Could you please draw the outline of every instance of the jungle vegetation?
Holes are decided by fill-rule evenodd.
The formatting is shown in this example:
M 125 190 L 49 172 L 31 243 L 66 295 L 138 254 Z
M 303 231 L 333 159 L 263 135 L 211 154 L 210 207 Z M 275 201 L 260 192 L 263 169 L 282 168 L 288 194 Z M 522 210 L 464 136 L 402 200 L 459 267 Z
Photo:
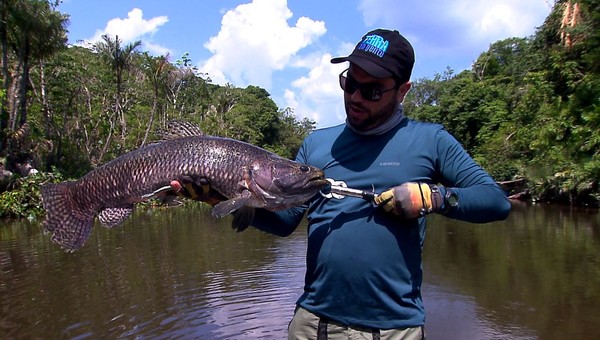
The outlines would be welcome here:
M 524 38 L 515 37 L 495 42 L 476 59 L 471 69 L 456 74 L 450 69 L 430 79 L 421 79 L 416 82 L 407 104 L 407 110 L 413 118 L 441 123 L 460 140 L 475 159 L 498 181 L 512 181 L 519 184 L 534 200 L 558 202 L 575 205 L 598 206 L 600 195 L 598 186 L 600 172 L 600 0 L 559 1 L 555 3 L 552 11 L 533 36 Z
M 238 138 L 290 158 L 294 157 L 303 138 L 316 127 L 314 121 L 295 118 L 292 108 L 278 108 L 266 90 L 256 86 L 241 88 L 213 84 L 209 76 L 199 72 L 188 53 L 173 61 L 171 56 L 154 56 L 140 49 L 141 41 L 126 44 L 117 36 L 104 36 L 102 41 L 87 47 L 67 45 L 69 15 L 58 11 L 58 1 L 36 0 L 3 0 L 0 4 L 1 89 L 0 94 L 0 216 L 24 216 L 39 209 L 39 182 L 79 177 L 103 163 L 152 141 L 155 132 L 173 118 L 199 124 L 207 134 Z M 535 200 L 594 206 L 599 205 L 600 150 L 600 0 L 557 0 L 550 14 L 532 36 L 510 38 L 495 42 L 474 61 L 471 69 L 456 73 L 450 68 L 430 78 L 416 79 L 404 104 L 410 118 L 443 124 L 497 181 L 518 185 L 510 189 L 527 195 Z M 39 170 L 33 179 L 26 179 L 32 168 Z

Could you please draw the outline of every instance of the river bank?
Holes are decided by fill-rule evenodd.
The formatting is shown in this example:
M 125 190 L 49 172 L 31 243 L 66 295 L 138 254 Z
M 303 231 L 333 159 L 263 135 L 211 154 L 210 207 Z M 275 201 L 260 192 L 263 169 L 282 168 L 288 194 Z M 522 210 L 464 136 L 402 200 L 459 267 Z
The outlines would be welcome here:
M 17 174 L 3 170 L 3 175 L 0 184 L 0 218 L 24 218 L 35 219 L 43 216 L 44 212 L 41 201 L 40 188 L 44 183 L 53 182 L 59 182 L 65 180 L 60 173 L 50 173 L 38 171 L 32 168 L 26 175 Z M 580 186 L 579 190 L 571 190 L 562 188 L 556 178 L 548 178 L 543 181 L 535 181 L 524 178 L 519 178 L 514 180 L 497 182 L 506 193 L 509 199 L 517 201 L 540 203 L 548 203 L 572 206 L 599 208 L 600 196 L 597 182 L 591 183 L 584 186 Z

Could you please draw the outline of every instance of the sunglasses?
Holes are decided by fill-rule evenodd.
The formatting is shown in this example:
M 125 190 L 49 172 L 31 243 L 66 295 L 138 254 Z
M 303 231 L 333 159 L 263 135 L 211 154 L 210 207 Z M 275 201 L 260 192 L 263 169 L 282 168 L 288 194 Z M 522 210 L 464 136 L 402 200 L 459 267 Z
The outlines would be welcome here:
M 379 101 L 384 93 L 396 89 L 396 86 L 388 89 L 383 89 L 378 85 L 380 84 L 372 83 L 363 84 L 356 81 L 353 77 L 348 74 L 348 68 L 339 74 L 339 80 L 341 88 L 348 94 L 352 94 L 358 89 L 363 99 L 374 102 Z

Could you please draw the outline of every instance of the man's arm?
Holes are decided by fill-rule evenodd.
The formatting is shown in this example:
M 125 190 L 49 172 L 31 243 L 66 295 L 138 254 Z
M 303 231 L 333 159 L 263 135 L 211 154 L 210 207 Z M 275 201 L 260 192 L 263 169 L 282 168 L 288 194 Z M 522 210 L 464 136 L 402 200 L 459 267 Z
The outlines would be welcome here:
M 506 219 L 510 211 L 511 207 L 506 195 L 489 174 L 482 169 L 468 154 L 456 139 L 445 130 L 439 130 L 435 139 L 438 157 L 440 163 L 439 168 L 441 172 L 439 181 L 447 188 L 451 189 L 458 196 L 458 207 L 448 210 L 445 215 L 452 218 L 475 223 L 483 223 Z
M 486 172 L 470 157 L 457 140 L 440 127 L 432 137 L 424 136 L 435 143 L 430 144 L 436 174 L 429 183 L 421 182 L 406 182 L 388 189 L 375 198 L 375 203 L 387 211 L 406 219 L 416 218 L 429 213 L 438 213 L 452 218 L 475 223 L 483 223 L 504 219 L 508 216 L 511 206 L 504 192 Z
M 251 225 L 260 230 L 282 237 L 289 236 L 297 227 L 300 223 L 304 215 L 306 208 L 304 207 L 295 207 L 282 211 L 272 212 L 265 209 L 257 209 Z

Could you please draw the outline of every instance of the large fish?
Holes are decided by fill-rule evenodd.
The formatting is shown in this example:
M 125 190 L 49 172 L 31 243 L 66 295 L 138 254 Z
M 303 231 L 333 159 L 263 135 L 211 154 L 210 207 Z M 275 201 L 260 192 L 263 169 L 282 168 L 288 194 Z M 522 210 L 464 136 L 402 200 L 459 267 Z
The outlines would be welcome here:
M 45 185 L 41 188 L 42 200 L 47 215 L 43 224 L 44 230 L 52 235 L 52 240 L 68 251 L 79 249 L 89 237 L 96 215 L 104 227 L 113 227 L 122 223 L 131 213 L 135 202 L 140 202 L 169 185 L 172 180 L 187 176 L 197 183 L 202 179 L 209 180 L 211 188 L 228 199 L 214 206 L 212 214 L 218 218 L 234 212 L 234 228 L 241 230 L 247 227 L 253 215 L 254 208 L 263 208 L 274 211 L 300 205 L 309 199 L 328 184 L 321 169 L 286 159 L 256 146 L 233 139 L 211 136 L 200 136 L 198 131 L 183 124 L 174 124 L 180 131 L 171 132 L 167 140 L 145 146 L 123 155 L 92 171 L 77 181 Z

